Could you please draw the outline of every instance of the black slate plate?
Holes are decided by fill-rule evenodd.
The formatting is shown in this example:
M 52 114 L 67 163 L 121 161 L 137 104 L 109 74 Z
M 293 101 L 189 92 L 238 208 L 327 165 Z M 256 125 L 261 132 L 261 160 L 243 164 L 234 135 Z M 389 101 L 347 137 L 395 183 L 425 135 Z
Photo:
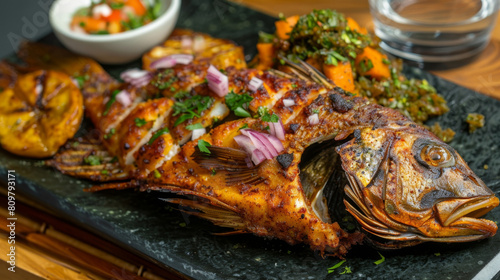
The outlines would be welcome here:
M 355 247 L 349 254 L 343 266 L 328 275 L 327 268 L 339 263 L 337 259 L 323 259 L 305 246 L 290 246 L 280 241 L 266 240 L 249 235 L 218 237 L 210 233 L 224 231 L 203 220 L 187 216 L 157 199 L 158 194 L 129 191 L 113 191 L 90 194 L 81 191 L 91 183 L 65 176 L 52 169 L 40 166 L 39 161 L 20 158 L 0 149 L 0 182 L 6 186 L 7 170 L 15 170 L 17 177 L 17 191 L 52 209 L 67 219 L 163 266 L 170 267 L 190 277 L 201 279 L 435 279 L 471 279 L 500 252 L 500 235 L 478 242 L 458 244 L 425 244 L 404 250 L 381 252 L 387 259 L 377 266 L 373 262 L 381 258 L 376 250 L 364 245 Z M 458 134 L 452 144 L 473 169 L 498 196 L 500 192 L 500 155 L 499 151 L 500 125 L 500 102 L 413 68 L 406 68 L 408 76 L 427 80 L 443 94 L 449 103 L 452 112 L 431 121 L 438 121 L 445 127 L 452 127 Z M 222 1 L 184 0 L 182 6 L 178 27 L 189 28 L 219 37 L 231 39 L 244 46 L 249 59 L 256 53 L 257 30 L 273 32 L 274 18 L 240 6 Z M 486 117 L 486 127 L 473 134 L 467 134 L 464 119 L 468 112 L 483 113 Z M 106 67 L 112 74 L 117 75 L 126 68 L 141 66 L 139 61 L 127 65 Z M 486 218 L 500 222 L 500 207 L 487 214 Z M 41 41 L 58 45 L 56 38 L 50 35 Z M 353 273 L 340 275 L 348 265 Z

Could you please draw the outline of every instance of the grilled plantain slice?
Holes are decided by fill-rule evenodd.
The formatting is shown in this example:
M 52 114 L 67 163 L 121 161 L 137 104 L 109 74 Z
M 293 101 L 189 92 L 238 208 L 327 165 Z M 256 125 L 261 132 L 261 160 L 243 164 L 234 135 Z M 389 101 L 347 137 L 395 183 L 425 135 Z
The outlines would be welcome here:
M 42 158 L 54 155 L 63 144 L 74 135 L 80 126 L 83 115 L 83 100 L 80 91 L 69 76 L 60 72 L 39 70 L 18 77 L 16 83 L 0 92 L 0 143 L 3 148 L 15 154 L 29 157 Z

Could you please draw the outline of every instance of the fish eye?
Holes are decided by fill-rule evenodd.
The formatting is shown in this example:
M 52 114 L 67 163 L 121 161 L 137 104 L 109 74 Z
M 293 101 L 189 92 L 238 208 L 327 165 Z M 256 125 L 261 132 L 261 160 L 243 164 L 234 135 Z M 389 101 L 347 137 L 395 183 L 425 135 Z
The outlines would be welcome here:
M 426 144 L 421 150 L 420 155 L 420 159 L 430 166 L 443 168 L 446 167 L 450 167 L 455 165 L 455 158 L 450 150 L 440 145 L 434 144 Z

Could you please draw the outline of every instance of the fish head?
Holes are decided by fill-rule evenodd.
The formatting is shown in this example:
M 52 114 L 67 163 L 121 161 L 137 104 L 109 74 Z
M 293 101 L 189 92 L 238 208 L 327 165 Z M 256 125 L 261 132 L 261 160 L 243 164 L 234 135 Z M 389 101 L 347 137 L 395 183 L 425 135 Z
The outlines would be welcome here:
M 479 218 L 500 204 L 499 199 L 469 167 L 460 155 L 451 147 L 423 128 L 414 124 L 397 128 L 375 129 L 371 128 L 355 131 L 354 138 L 336 149 L 341 156 L 343 169 L 347 174 L 350 184 L 344 188 L 349 199 L 344 201 L 348 211 L 357 219 L 365 230 L 375 236 L 382 238 L 384 242 L 377 244 L 386 247 L 404 247 L 426 241 L 443 242 L 463 242 L 476 240 L 493 236 L 497 230 L 497 226 L 494 222 Z

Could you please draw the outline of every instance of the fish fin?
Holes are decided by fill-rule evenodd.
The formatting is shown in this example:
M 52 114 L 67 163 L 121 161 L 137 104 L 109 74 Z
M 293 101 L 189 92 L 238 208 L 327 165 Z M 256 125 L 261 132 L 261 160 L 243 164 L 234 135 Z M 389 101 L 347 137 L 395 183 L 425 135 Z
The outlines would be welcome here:
M 322 73 L 314 67 L 306 62 L 302 61 L 303 60 L 298 59 L 298 64 L 281 55 L 279 55 L 278 58 L 283 61 L 284 61 L 286 66 L 288 66 L 288 70 L 294 75 L 303 80 L 309 81 L 323 85 L 327 88 L 331 89 L 335 88 L 335 85 Z
M 226 171 L 225 178 L 226 185 L 243 184 L 256 185 L 266 180 L 258 174 L 259 165 L 254 166 L 250 161 L 247 153 L 241 150 L 232 148 L 212 146 L 206 147 L 209 151 L 209 153 L 203 152 L 196 145 L 195 150 L 191 156 L 194 161 L 203 168 L 210 170 L 215 170 Z
M 317 148 L 322 148 L 320 152 L 309 151 L 316 156 L 314 156 L 303 163 L 300 168 L 300 179 L 304 192 L 304 194 L 309 202 L 314 212 L 323 222 L 328 223 L 331 221 L 328 211 L 327 201 L 323 194 L 325 188 L 330 178 L 335 171 L 335 166 L 339 157 L 333 146 L 323 148 L 322 145 Z
M 221 201 L 213 197 L 193 191 L 179 188 L 180 187 L 165 185 L 160 186 L 148 186 L 147 189 L 154 190 L 167 191 L 183 195 L 189 195 L 193 197 L 192 199 L 172 198 L 161 198 L 161 200 L 172 203 L 191 208 L 188 210 L 181 210 L 191 215 L 199 217 L 210 221 L 217 226 L 233 228 L 234 229 L 243 231 L 247 228 L 245 220 L 239 215 L 237 209 L 228 205 Z
M 91 137 L 70 140 L 52 159 L 45 161 L 47 166 L 50 166 L 55 168 L 64 174 L 79 178 L 100 182 L 119 181 L 128 180 L 130 177 L 128 172 L 124 172 L 121 168 L 118 161 L 113 158 L 101 144 L 99 140 Z M 94 156 L 99 160 L 91 164 L 87 163 L 89 156 Z

